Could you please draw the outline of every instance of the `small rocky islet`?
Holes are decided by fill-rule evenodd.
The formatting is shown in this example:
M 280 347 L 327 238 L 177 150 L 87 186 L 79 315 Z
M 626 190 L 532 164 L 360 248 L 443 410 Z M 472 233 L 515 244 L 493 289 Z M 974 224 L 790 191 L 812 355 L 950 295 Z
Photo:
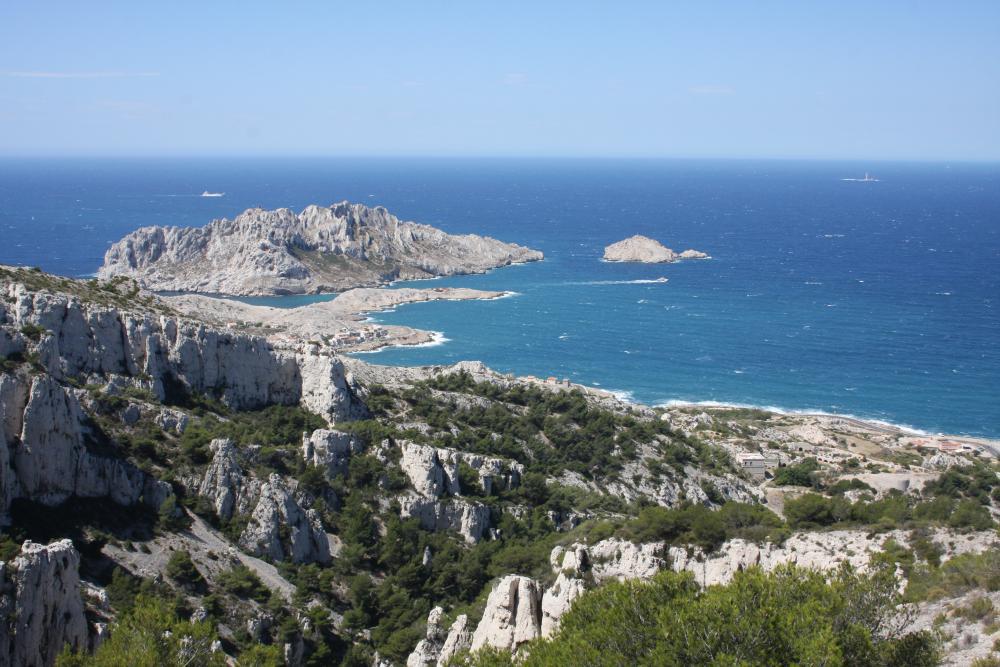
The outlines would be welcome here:
M 689 248 L 679 253 L 665 246 L 657 240 L 641 235 L 635 235 L 607 246 L 604 251 L 603 260 L 611 262 L 666 263 L 689 259 L 709 259 L 709 254 Z

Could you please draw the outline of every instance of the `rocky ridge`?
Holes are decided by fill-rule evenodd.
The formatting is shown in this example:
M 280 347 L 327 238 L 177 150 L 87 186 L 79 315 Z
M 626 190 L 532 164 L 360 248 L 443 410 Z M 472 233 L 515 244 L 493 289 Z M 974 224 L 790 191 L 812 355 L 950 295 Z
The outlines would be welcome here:
M 99 277 L 131 276 L 147 289 L 242 295 L 313 293 L 382 284 L 395 280 L 485 272 L 508 264 L 542 260 L 542 252 L 476 235 L 451 235 L 430 226 L 400 220 L 384 208 L 344 202 L 327 207 L 312 205 L 297 214 L 288 209 L 250 209 L 232 219 L 216 220 L 200 228 L 143 227 L 109 247 Z
M 692 573 L 699 585 L 708 586 L 727 583 L 736 572 L 752 567 L 768 570 L 787 564 L 826 571 L 834 570 L 846 563 L 863 572 L 870 566 L 871 559 L 890 540 L 906 545 L 910 538 L 904 530 L 875 535 L 853 529 L 822 533 L 795 534 L 782 547 L 771 544 L 760 545 L 740 539 L 728 541 L 709 555 L 700 550 L 666 546 L 662 543 L 637 544 L 617 538 L 606 539 L 591 545 L 577 543 L 554 548 L 549 558 L 555 580 L 547 589 L 537 580 L 517 575 L 504 576 L 494 583 L 481 619 L 470 635 L 467 616 L 461 614 L 447 633 L 440 627 L 446 613 L 440 607 L 433 609 L 427 623 L 427 634 L 409 656 L 407 667 L 443 665 L 461 650 L 474 651 L 487 647 L 513 652 L 534 639 L 550 636 L 558 630 L 560 618 L 571 608 L 573 601 L 587 590 L 611 580 L 649 579 L 664 569 Z M 1000 539 L 994 531 L 984 531 L 959 540 L 953 532 L 938 529 L 930 538 L 941 548 L 944 561 L 963 553 L 982 553 L 998 547 Z

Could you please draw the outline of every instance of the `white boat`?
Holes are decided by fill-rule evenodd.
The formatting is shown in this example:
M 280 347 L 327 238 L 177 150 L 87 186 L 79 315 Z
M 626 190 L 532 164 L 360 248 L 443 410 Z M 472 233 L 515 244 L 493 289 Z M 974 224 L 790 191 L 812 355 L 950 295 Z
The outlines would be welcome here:
M 872 176 L 866 171 L 863 178 L 845 178 L 841 179 L 842 181 L 863 182 L 877 182 L 880 180 Z
M 660 283 L 664 283 L 668 282 L 668 278 L 662 276 L 657 278 L 652 282 Z
M 199 196 L 204 197 L 221 197 L 225 195 L 225 193 L 214 192 L 210 192 L 206 190 Z

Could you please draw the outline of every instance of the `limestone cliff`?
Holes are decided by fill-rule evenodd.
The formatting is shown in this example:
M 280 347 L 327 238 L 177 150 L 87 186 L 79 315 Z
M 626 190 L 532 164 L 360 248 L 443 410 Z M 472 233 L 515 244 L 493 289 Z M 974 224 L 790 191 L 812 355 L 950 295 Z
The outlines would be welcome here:
M 23 544 L 20 554 L 10 563 L 0 562 L 0 613 L 3 617 L 0 627 L 0 664 L 16 666 L 35 665 L 45 667 L 52 665 L 65 644 L 78 650 L 88 646 L 88 626 L 80 593 L 80 584 L 78 571 L 80 557 L 70 540 L 61 540 L 45 546 L 28 541 Z
M 382 284 L 393 280 L 476 273 L 503 266 L 542 259 L 542 252 L 476 235 L 451 235 L 427 225 L 401 221 L 382 207 L 369 207 L 344 201 L 328 207 L 312 205 L 297 214 L 288 209 L 273 210 L 249 209 L 232 220 L 221 219 L 199 228 L 144 227 L 126 236 L 107 251 L 100 277 L 130 276 L 149 289 L 234 294 L 269 294 L 310 293 L 341 290 L 352 287 Z

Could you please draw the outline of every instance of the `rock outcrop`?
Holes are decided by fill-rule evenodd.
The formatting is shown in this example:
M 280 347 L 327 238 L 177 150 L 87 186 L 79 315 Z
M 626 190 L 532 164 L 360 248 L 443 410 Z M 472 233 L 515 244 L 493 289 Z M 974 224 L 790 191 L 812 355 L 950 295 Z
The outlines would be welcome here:
M 490 527 L 490 509 L 483 504 L 462 498 L 463 492 L 459 477 L 459 466 L 465 465 L 475 472 L 482 491 L 488 494 L 518 487 L 524 469 L 521 464 L 503 459 L 468 453 L 446 448 L 437 448 L 408 441 L 399 441 L 400 451 L 399 466 L 409 479 L 416 493 L 404 495 L 400 501 L 402 517 L 418 517 L 422 527 L 428 530 L 451 530 L 461 533 L 469 543 L 477 542 L 486 535 Z
M 213 453 L 213 458 L 208 466 L 198 487 L 198 494 L 210 501 L 219 519 L 227 523 L 235 515 L 244 515 L 251 512 L 260 494 L 260 482 L 246 475 L 239 462 L 238 450 L 230 439 L 215 439 L 210 444 L 210 449 Z
M 400 513 L 403 518 L 417 518 L 422 528 L 431 531 L 452 531 L 461 534 L 467 543 L 473 544 L 478 542 L 489 534 L 491 513 L 488 506 L 458 498 L 440 500 L 430 499 L 410 494 L 399 497 Z
M 508 575 L 500 580 L 494 587 L 488 597 L 483 617 L 472 636 L 471 650 L 474 651 L 487 646 L 511 652 L 515 651 L 522 645 L 541 636 L 541 592 L 538 584 L 535 580 L 519 575 Z
M 697 549 L 690 550 L 680 547 L 670 547 L 666 557 L 674 571 L 690 571 L 700 585 L 726 584 L 736 572 L 757 566 L 767 571 L 786 564 L 823 571 L 835 569 L 848 562 L 855 570 L 864 571 L 869 567 L 872 554 L 882 550 L 884 544 L 891 539 L 902 545 L 910 544 L 909 532 L 898 530 L 875 535 L 859 530 L 840 530 L 825 532 L 792 534 L 781 546 L 770 543 L 759 545 L 739 539 L 727 541 L 711 554 L 706 554 Z M 989 551 L 1000 546 L 1000 538 L 991 530 L 970 535 L 961 540 L 955 540 L 955 534 L 939 528 L 929 536 L 942 550 L 942 561 L 960 553 Z
M 622 262 L 660 263 L 673 262 L 684 259 L 705 259 L 709 257 L 706 253 L 690 249 L 678 253 L 655 240 L 641 235 L 636 235 L 607 246 L 604 251 L 603 259 L 607 261 Z
M 487 495 L 500 491 L 511 490 L 518 487 L 525 467 L 517 462 L 444 448 L 437 448 L 401 440 L 399 444 L 401 451 L 400 466 L 410 479 L 416 491 L 425 497 L 457 496 L 462 494 L 459 478 L 459 465 L 465 465 L 472 469 L 477 475 L 481 490 Z
M 249 522 L 239 540 L 240 546 L 253 555 L 266 556 L 275 561 L 290 560 L 295 563 L 330 562 L 329 543 L 318 515 L 314 510 L 305 510 L 299 505 L 281 477 L 271 473 L 267 482 L 261 486 L 256 506 L 251 514 Z
M 108 248 L 99 277 L 129 276 L 149 289 L 245 295 L 264 294 L 315 293 L 385 283 L 393 280 L 476 273 L 515 263 L 542 260 L 542 252 L 476 235 L 451 235 L 429 226 L 399 220 L 384 208 L 343 202 L 327 207 L 312 205 L 297 214 L 288 209 L 267 210 L 249 209 L 232 220 L 216 220 L 201 228 L 143 227 Z
M 28 541 L 23 544 L 20 554 L 12 563 L 0 563 L 0 611 L 4 618 L 0 626 L 0 664 L 17 666 L 34 665 L 45 667 L 52 665 L 65 644 L 78 651 L 88 647 L 88 627 L 80 592 L 79 569 L 79 555 L 70 540 L 65 539 L 46 546 Z
M 308 463 L 322 468 L 329 478 L 347 475 L 351 455 L 362 453 L 364 446 L 363 441 L 355 434 L 336 430 L 318 429 L 309 434 L 303 434 L 302 457 Z
M 22 498 L 50 506 L 57 505 L 71 498 L 108 498 L 122 505 L 130 505 L 143 501 L 155 510 L 172 492 L 169 485 L 156 480 L 122 459 L 95 451 L 94 435 L 84 416 L 79 397 L 82 391 L 65 388 L 46 374 L 26 376 L 6 374 L 0 375 L 0 509 L 0 516 L 6 516 L 12 500 Z
M 336 356 L 313 349 L 296 354 L 275 348 L 263 338 L 212 329 L 200 323 L 169 316 L 86 303 L 70 295 L 28 291 L 22 284 L 10 283 L 6 294 L 12 305 L 0 307 L 0 327 L 9 326 L 8 335 L 15 346 L 22 337 L 17 331 L 27 325 L 41 327 L 45 332 L 37 346 L 41 365 L 57 380 L 82 377 L 102 384 L 118 376 L 151 391 L 160 401 L 175 397 L 178 392 L 214 394 L 235 410 L 253 409 L 275 404 L 299 404 L 327 418 L 331 423 L 364 415 L 364 405 L 353 395 L 345 369 Z

